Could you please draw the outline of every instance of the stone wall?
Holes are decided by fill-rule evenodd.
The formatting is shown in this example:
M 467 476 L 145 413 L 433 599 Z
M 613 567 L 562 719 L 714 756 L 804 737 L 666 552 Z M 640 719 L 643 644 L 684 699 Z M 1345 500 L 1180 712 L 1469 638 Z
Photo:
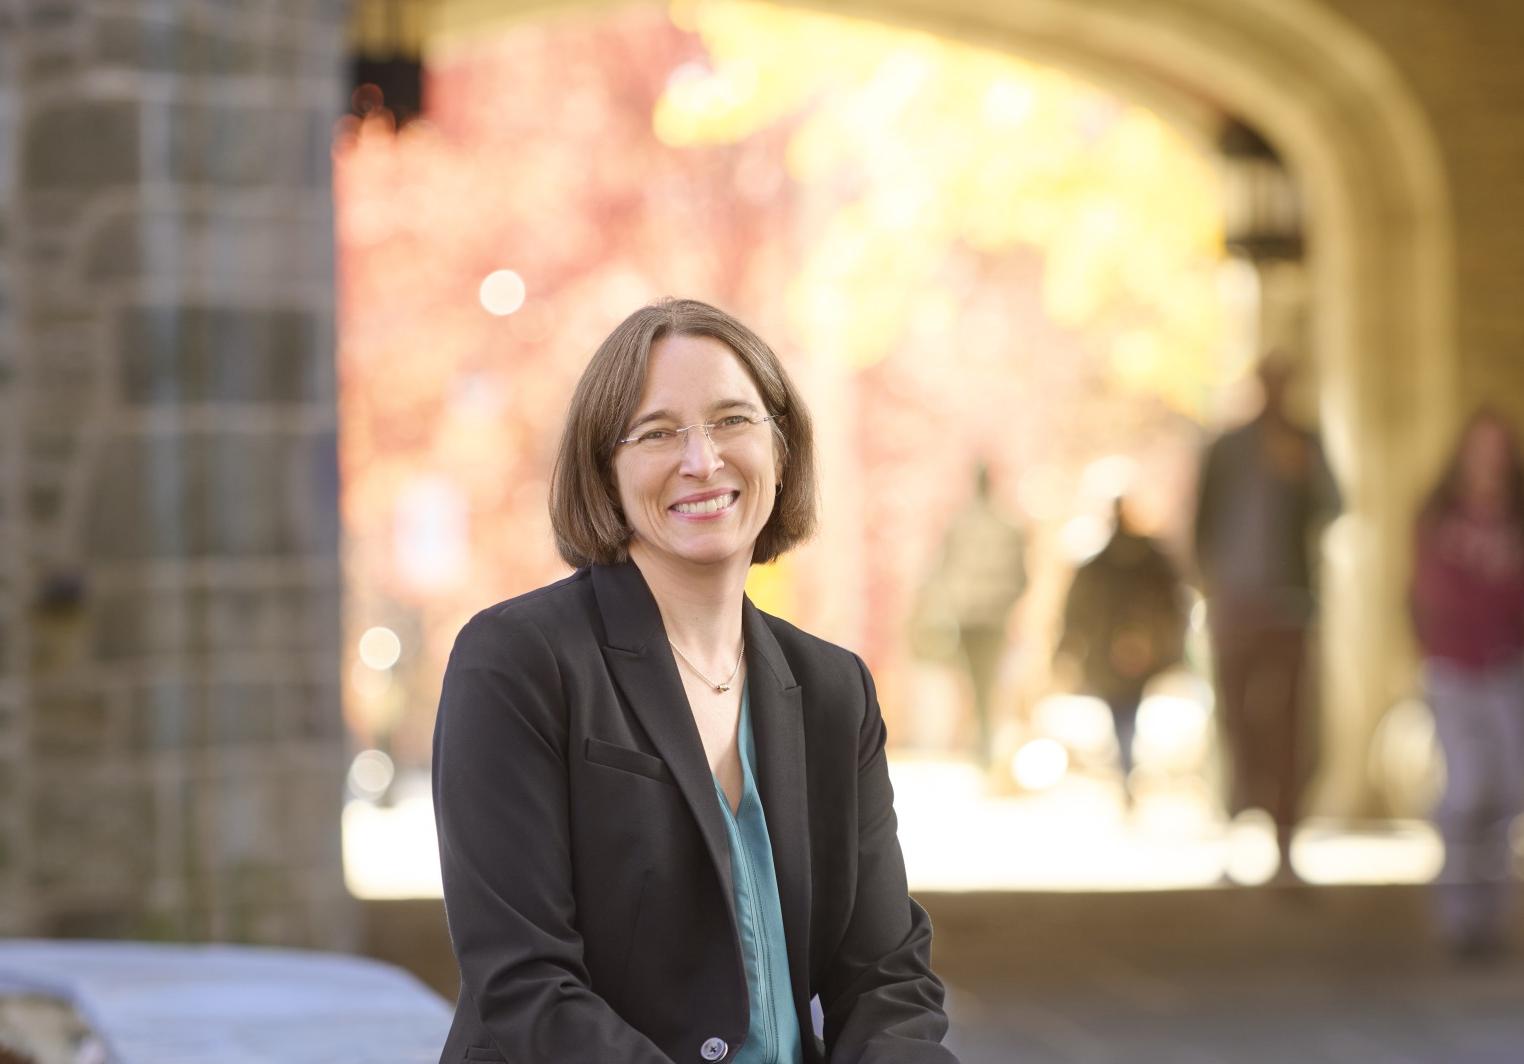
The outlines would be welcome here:
M 348 941 L 349 903 L 342 884 L 338 829 L 345 749 L 338 683 L 340 625 L 329 127 L 342 107 L 342 6 L 337 0 L 35 1 L 18 6 L 0 90 L 11 111 L 0 154 L 15 161 L 7 205 L 26 224 L 0 228 L 0 304 L 9 307 L 15 382 L 0 391 L 9 462 L 0 543 L 15 579 L 0 586 L 0 610 L 26 608 L 31 648 L 23 664 L 12 641 L 0 707 L 24 705 L 17 724 L 0 715 L 0 752 L 17 750 L 24 822 L 9 824 L 10 859 L 29 933 L 224 939 L 339 946 Z
M 1524 5 L 1511 0 L 1403 0 L 1321 0 L 1366 32 L 1409 82 L 1428 117 L 1443 156 L 1452 203 L 1456 242 L 1455 273 L 1461 406 L 1485 400 L 1503 405 L 1524 422 L 1524 239 L 1524 66 L 1519 57 L 1524 35 Z
M 16 279 L 11 253 L 16 237 L 14 153 L 0 150 L 0 935 L 17 933 L 25 923 L 25 894 L 22 862 L 26 816 L 24 803 L 27 737 L 24 716 L 23 622 L 24 548 L 22 544 L 21 495 L 22 476 L 17 369 L 18 365 Z M 0 0 L 0 146 L 13 144 L 17 108 L 19 53 L 16 42 L 19 13 L 13 0 Z

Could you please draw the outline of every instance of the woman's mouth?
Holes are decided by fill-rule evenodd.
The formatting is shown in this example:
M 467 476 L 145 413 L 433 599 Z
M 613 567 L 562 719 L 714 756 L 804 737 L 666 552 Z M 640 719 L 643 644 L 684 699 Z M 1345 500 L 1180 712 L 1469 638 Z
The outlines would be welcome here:
M 704 516 L 714 514 L 727 509 L 731 507 L 739 497 L 739 493 L 733 491 L 724 493 L 701 500 L 690 502 L 679 502 L 670 507 L 673 512 L 686 516 Z

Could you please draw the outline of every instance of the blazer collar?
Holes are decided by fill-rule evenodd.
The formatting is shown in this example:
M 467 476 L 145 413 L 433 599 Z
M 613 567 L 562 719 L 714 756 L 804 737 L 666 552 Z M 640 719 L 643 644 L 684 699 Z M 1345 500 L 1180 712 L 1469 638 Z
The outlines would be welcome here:
M 743 630 L 746 641 L 748 688 L 757 759 L 757 786 L 765 813 L 774 861 L 797 1009 L 804 1010 L 810 984 L 808 969 L 809 920 L 811 900 L 810 833 L 802 691 L 765 617 L 748 599 L 743 602 Z
M 637 566 L 629 561 L 616 566 L 592 566 L 593 585 L 605 632 L 603 655 L 608 668 L 634 714 L 673 775 L 694 816 L 725 889 L 725 896 L 734 921 L 732 876 L 725 823 L 699 734 L 668 644 L 658 606 Z
M 723 886 L 734 922 L 734 897 L 727 831 L 711 774 L 656 603 L 638 567 L 629 562 L 613 566 L 592 566 L 592 581 L 604 628 L 604 655 L 608 668 L 660 756 L 666 761 L 697 822 Z M 790 974 L 797 995 L 807 996 L 810 891 L 809 825 L 802 690 L 764 614 L 744 598 L 743 625 L 751 715 L 757 757 L 756 780 L 767 821 L 789 949 Z

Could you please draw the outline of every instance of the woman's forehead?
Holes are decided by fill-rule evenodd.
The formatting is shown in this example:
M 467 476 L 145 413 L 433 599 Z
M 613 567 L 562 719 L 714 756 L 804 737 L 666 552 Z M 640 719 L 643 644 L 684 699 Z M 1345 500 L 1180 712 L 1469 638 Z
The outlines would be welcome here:
M 737 401 L 761 406 L 761 393 L 739 357 L 728 345 L 714 338 L 702 336 L 667 336 L 652 346 L 639 405 L 641 411 L 657 407 L 674 407 L 707 410 L 717 405 Z

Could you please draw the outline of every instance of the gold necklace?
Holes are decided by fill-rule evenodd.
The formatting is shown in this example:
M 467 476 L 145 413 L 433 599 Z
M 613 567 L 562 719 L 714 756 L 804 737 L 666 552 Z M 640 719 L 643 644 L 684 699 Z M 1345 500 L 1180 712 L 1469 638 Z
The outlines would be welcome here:
M 724 693 L 730 690 L 739 672 L 744 656 L 744 638 L 734 667 L 728 678 L 722 683 L 717 683 L 705 676 L 669 638 L 669 645 L 694 674 L 717 693 Z

